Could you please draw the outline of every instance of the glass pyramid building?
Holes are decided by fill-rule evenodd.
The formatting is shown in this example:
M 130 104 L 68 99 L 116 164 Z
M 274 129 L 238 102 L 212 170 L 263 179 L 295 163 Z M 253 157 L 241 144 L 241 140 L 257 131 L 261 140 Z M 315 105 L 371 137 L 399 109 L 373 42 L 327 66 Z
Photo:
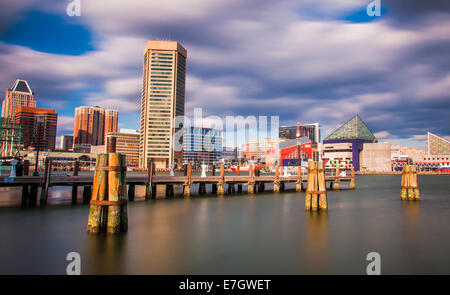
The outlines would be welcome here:
M 363 140 L 369 142 L 377 142 L 376 138 L 359 116 L 360 115 L 355 115 L 355 116 L 335 130 L 334 132 L 324 139 L 324 141 L 332 141 L 339 140 L 337 141 L 348 140 L 358 140 L 356 139 Z

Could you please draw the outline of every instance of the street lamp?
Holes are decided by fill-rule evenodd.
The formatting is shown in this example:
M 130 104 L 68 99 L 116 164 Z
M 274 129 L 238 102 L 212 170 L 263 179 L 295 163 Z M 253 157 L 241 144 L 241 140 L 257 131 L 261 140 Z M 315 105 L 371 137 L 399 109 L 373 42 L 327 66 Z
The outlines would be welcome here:
M 37 143 L 37 147 L 35 163 L 35 168 L 33 174 L 33 176 L 39 176 L 38 167 L 39 157 L 39 153 L 41 142 L 41 131 L 40 133 L 41 126 L 44 121 L 44 118 L 40 116 L 39 116 L 36 118 L 38 138 Z M 35 142 L 36 144 L 36 139 Z

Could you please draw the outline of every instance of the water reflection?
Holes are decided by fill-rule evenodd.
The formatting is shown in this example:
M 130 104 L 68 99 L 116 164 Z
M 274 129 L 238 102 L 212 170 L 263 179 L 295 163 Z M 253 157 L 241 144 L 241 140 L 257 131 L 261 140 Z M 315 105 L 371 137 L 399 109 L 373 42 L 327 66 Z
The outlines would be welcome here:
M 329 258 L 328 255 L 328 247 L 330 246 L 328 243 L 328 213 L 323 211 L 317 212 L 305 212 L 306 222 L 306 231 L 307 239 L 306 250 L 308 266 L 312 274 L 321 273 L 325 273 L 326 271 Z
M 88 235 L 86 243 L 86 249 L 82 252 L 86 252 L 86 257 L 82 257 L 82 260 L 88 265 L 87 274 L 118 274 L 126 272 L 127 256 L 126 244 L 127 240 L 126 234 L 110 235 L 104 233 L 97 235 Z

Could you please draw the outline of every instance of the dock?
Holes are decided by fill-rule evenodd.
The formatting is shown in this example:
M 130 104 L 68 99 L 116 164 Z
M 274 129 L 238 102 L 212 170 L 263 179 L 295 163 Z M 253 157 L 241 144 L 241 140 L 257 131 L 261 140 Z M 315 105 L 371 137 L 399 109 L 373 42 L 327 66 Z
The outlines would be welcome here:
M 166 197 L 170 197 L 174 195 L 173 186 L 183 186 L 183 195 L 186 197 L 191 195 L 191 186 L 197 183 L 199 188 L 198 195 L 206 194 L 206 185 L 211 185 L 211 192 L 220 195 L 227 193 L 230 194 L 237 192 L 242 192 L 242 186 L 247 185 L 249 194 L 265 191 L 265 183 L 274 184 L 274 192 L 284 191 L 286 183 L 297 183 L 297 191 L 303 191 L 307 180 L 307 175 L 281 176 L 277 166 L 275 175 L 260 175 L 259 171 L 254 173 L 252 166 L 248 175 L 240 175 L 239 171 L 236 175 L 226 175 L 222 164 L 220 175 L 213 175 L 204 177 L 191 175 L 191 169 L 185 169 L 185 176 L 155 175 L 155 170 L 151 162 L 147 174 L 137 175 L 127 175 L 126 178 L 128 200 L 133 201 L 135 197 L 135 186 L 141 185 L 146 187 L 145 199 L 155 198 L 157 186 L 166 186 Z M 76 175 L 51 175 L 51 161 L 47 161 L 44 175 L 38 176 L 22 176 L 12 177 L 0 176 L 0 187 L 22 187 L 22 206 L 36 206 L 38 190 L 40 186 L 40 205 L 45 205 L 48 197 L 48 188 L 54 186 L 65 186 L 72 187 L 72 203 L 76 205 L 78 190 L 78 186 L 83 187 L 83 203 L 87 205 L 90 201 L 94 175 L 78 175 L 78 171 L 73 172 Z M 326 168 L 325 181 L 329 189 L 342 189 L 340 183 L 348 181 L 350 189 L 354 189 L 355 179 L 355 174 L 353 168 L 346 169 L 332 168 Z M 341 174 L 342 170 L 347 170 L 344 177 Z M 234 186 L 238 187 L 237 191 Z

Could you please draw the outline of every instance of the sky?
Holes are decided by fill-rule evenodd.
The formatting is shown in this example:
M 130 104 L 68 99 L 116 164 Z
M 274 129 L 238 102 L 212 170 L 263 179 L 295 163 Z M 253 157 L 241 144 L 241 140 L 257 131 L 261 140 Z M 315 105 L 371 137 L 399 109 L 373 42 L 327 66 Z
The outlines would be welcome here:
M 58 135 L 73 133 L 74 108 L 83 105 L 119 109 L 119 128 L 139 129 L 143 52 L 147 40 L 172 40 L 180 42 L 187 50 L 186 115 L 191 117 L 195 108 L 201 107 L 204 116 L 279 116 L 280 125 L 320 122 L 322 138 L 358 113 L 379 140 L 425 149 L 427 131 L 450 140 L 450 1 L 381 0 L 381 16 L 368 17 L 366 10 L 370 0 L 138 0 L 79 0 L 81 16 L 68 16 L 66 9 L 71 0 L 1 0 L 0 8 L 0 87 L 9 89 L 17 78 L 26 79 L 34 92 L 38 107 L 52 108 L 58 112 Z

